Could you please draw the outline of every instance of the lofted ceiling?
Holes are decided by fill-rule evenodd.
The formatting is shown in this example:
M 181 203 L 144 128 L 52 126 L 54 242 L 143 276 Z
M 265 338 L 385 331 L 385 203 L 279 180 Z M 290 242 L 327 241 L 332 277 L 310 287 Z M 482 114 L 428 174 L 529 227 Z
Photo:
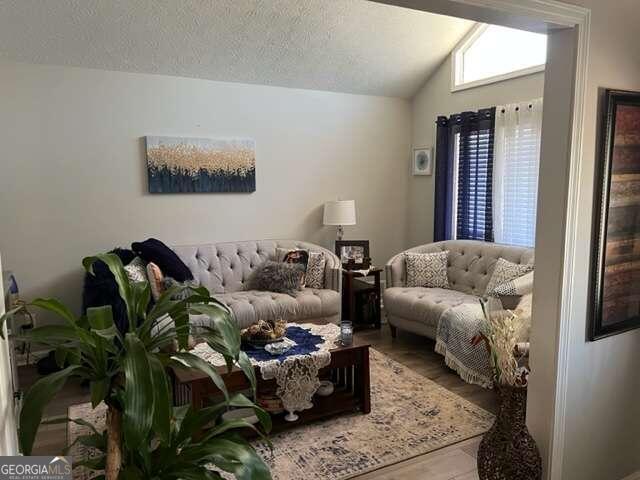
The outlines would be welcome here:
M 409 98 L 414 95 L 472 25 L 470 21 L 361 0 L 20 0 L 0 0 L 0 59 L 43 64 L 76 66 L 112 70 L 172 75 L 225 81 Z

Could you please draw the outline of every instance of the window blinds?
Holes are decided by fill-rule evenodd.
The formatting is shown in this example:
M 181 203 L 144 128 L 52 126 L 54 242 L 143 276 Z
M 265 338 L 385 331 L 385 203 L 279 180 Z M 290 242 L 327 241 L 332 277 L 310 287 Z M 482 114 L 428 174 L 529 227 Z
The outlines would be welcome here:
M 455 238 L 489 241 L 493 241 L 493 215 L 492 211 L 493 187 L 494 126 L 495 108 L 481 110 L 472 114 L 471 118 L 460 122 L 456 137 L 458 138 L 457 152 L 457 190 L 456 194 L 457 204 L 455 219 Z
M 495 242 L 526 246 L 533 246 L 535 241 L 535 231 L 542 114 L 542 98 L 533 101 L 497 107 L 495 125 L 495 154 L 493 184 L 493 216 Z

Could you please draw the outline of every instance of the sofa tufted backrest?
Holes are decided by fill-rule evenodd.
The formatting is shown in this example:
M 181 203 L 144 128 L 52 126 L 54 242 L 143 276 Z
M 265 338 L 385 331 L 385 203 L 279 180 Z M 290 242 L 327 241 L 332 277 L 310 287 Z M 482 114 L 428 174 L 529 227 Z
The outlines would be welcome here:
M 464 293 L 482 296 L 494 270 L 496 261 L 500 258 L 519 264 L 534 264 L 534 250 L 531 248 L 470 240 L 447 240 L 411 248 L 406 252 L 429 253 L 449 250 L 447 271 L 450 288 Z M 406 271 L 404 251 L 391 259 L 387 264 L 387 282 L 391 281 L 391 286 L 404 286 L 406 281 Z
M 340 291 L 340 262 L 337 256 L 328 250 L 310 243 L 292 240 L 257 240 L 251 241 L 230 242 L 187 246 L 177 246 L 171 247 L 190 270 L 197 281 L 212 293 L 227 293 L 242 290 L 253 270 L 265 260 L 275 258 L 276 248 L 284 248 L 293 249 L 297 248 L 324 252 L 326 257 L 325 276 L 325 288 Z

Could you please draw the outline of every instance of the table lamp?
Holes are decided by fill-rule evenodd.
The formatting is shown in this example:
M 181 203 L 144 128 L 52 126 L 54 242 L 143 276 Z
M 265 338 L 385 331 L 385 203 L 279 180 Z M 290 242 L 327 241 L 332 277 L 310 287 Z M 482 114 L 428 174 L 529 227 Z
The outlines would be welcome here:
M 348 225 L 356 225 L 355 200 L 338 200 L 326 202 L 324 206 L 324 213 L 323 224 L 327 226 L 337 226 L 337 240 L 342 240 L 344 232 L 343 226 Z

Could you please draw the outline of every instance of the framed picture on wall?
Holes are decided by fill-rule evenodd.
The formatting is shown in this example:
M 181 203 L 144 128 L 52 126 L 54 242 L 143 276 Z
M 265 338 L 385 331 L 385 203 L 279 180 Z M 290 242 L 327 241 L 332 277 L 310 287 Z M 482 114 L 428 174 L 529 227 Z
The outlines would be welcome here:
M 596 168 L 596 191 L 594 199 L 594 210 L 590 300 L 589 339 L 594 340 L 640 327 L 640 92 L 607 90 L 603 92 L 600 131 L 600 155 Z
M 422 175 L 432 175 L 433 171 L 433 148 L 421 147 L 423 148 L 416 148 L 413 150 L 412 167 L 412 174 L 417 176 Z

